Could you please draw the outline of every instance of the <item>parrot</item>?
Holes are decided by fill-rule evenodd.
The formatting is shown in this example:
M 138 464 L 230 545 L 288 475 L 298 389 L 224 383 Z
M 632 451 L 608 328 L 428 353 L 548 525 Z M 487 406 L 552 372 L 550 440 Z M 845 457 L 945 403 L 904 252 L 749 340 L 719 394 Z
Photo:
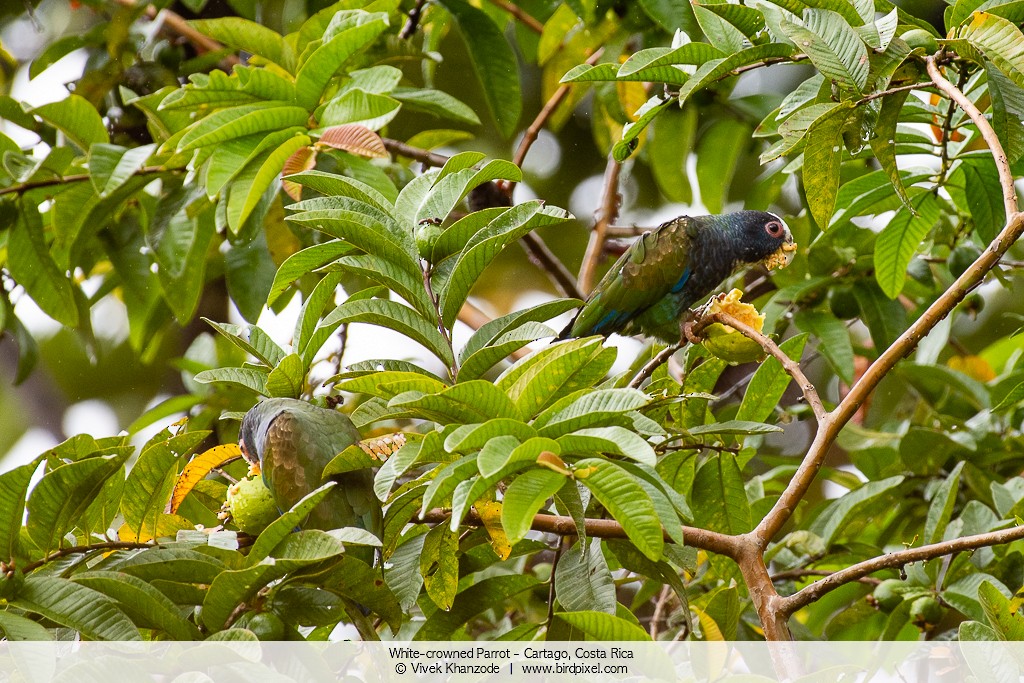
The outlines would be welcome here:
M 246 413 L 241 422 L 239 445 L 244 458 L 250 463 L 259 466 L 264 481 L 281 511 L 286 511 L 306 495 L 321 485 L 323 469 L 341 451 L 360 440 L 359 432 L 346 414 L 316 406 L 306 401 L 288 398 L 272 398 L 260 402 Z M 383 524 L 381 506 L 373 491 L 373 476 L 367 468 L 333 476 L 337 484 L 311 513 L 304 527 L 327 530 L 345 527 L 360 527 L 380 538 Z M 365 555 L 371 565 L 373 557 L 372 549 L 357 548 L 354 556 Z
M 769 268 L 788 265 L 796 248 L 790 229 L 780 217 L 764 211 L 741 211 L 732 214 L 675 218 L 638 238 L 601 280 L 573 319 L 559 335 L 558 339 L 598 335 L 643 333 L 671 344 L 680 340 L 680 318 L 689 307 L 715 291 L 726 278 L 743 268 L 762 261 Z

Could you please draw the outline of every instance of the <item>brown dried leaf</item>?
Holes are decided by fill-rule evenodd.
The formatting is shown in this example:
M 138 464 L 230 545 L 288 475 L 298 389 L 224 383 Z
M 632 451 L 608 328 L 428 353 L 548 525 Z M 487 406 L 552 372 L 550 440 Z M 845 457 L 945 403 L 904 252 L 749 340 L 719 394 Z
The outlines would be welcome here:
M 360 156 L 371 158 L 387 158 L 388 154 L 383 141 L 379 135 L 365 126 L 357 124 L 346 124 L 327 128 L 322 134 L 318 144 L 338 149 Z

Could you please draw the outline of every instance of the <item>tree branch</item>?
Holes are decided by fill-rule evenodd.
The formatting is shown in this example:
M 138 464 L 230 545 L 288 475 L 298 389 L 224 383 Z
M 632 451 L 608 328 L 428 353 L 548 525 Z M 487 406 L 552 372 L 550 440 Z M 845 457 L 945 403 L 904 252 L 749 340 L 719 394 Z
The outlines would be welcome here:
M 681 341 L 668 346 L 653 357 L 637 374 L 630 382 L 628 386 L 631 388 L 639 388 L 653 373 L 656 369 L 668 361 L 676 351 L 680 350 L 685 344 Z
M 42 566 L 59 558 L 74 554 L 85 553 L 100 550 L 137 549 L 146 549 L 154 547 L 158 547 L 158 543 L 150 542 L 109 541 L 81 546 L 74 546 L 61 549 L 51 553 L 39 560 L 28 564 L 22 568 L 23 573 L 27 574 Z
M 516 5 L 505 0 L 489 0 L 492 4 L 509 13 L 518 21 L 531 30 L 538 34 L 543 33 L 544 26 L 540 22 Z
M 698 334 L 709 325 L 717 322 L 732 328 L 752 340 L 757 342 L 765 352 L 779 361 L 783 368 L 797 383 L 805 399 L 815 415 L 816 420 L 820 423 L 825 419 L 827 413 L 814 386 L 802 371 L 798 363 L 789 358 L 769 337 L 737 319 L 733 316 L 723 312 L 717 312 L 703 316 L 694 327 L 694 331 Z
M 712 531 L 682 525 L 682 530 L 686 545 L 734 558 L 740 550 L 738 538 Z M 531 525 L 532 530 L 564 536 L 576 536 L 577 530 L 573 517 L 544 514 L 536 514 Z M 584 521 L 587 537 L 608 538 L 629 538 L 621 524 L 614 520 L 589 518 Z M 413 520 L 423 523 L 440 523 L 449 520 L 452 511 L 439 508 L 434 508 Z M 483 522 L 475 510 L 470 510 L 461 523 L 473 526 L 482 526 Z M 672 543 L 670 538 L 666 535 L 665 540 Z
M 592 290 L 597 266 L 603 254 L 607 227 L 617 218 L 620 199 L 618 191 L 618 185 L 621 168 L 621 164 L 609 155 L 604 176 L 604 186 L 602 203 L 598 211 L 597 219 L 591 234 L 578 279 L 579 289 L 588 295 Z
M 563 296 L 583 300 L 587 299 L 583 293 L 578 289 L 575 278 L 562 262 L 550 249 L 540 237 L 533 233 L 527 233 L 520 240 L 530 259 L 534 264 L 546 273 L 551 281 Z
M 807 453 L 790 482 L 771 510 L 750 535 L 763 550 L 787 521 L 813 481 L 835 439 L 878 384 L 892 369 L 898 361 L 912 352 L 924 337 L 959 304 L 967 294 L 977 286 L 1024 231 L 1024 214 L 1019 213 L 1013 176 L 1004 150 L 997 136 L 986 118 L 964 94 L 941 75 L 933 57 L 926 57 L 926 65 L 933 82 L 969 115 L 993 154 L 1002 186 L 1007 223 L 978 259 L 941 295 L 927 309 L 900 337 L 876 359 L 834 410 L 819 421 L 819 428 Z
M 831 574 L 790 596 L 777 598 L 774 607 L 787 617 L 801 608 L 817 600 L 827 593 L 845 584 L 859 579 L 879 570 L 900 567 L 909 563 L 928 560 L 943 556 L 988 546 L 1003 544 L 1024 538 L 1024 525 L 998 531 L 964 537 L 887 554 L 859 563 Z
M 389 138 L 382 138 L 384 144 L 386 149 L 393 154 L 416 160 L 426 165 L 441 168 L 448 161 L 448 157 L 420 148 L 409 145 L 401 141 Z

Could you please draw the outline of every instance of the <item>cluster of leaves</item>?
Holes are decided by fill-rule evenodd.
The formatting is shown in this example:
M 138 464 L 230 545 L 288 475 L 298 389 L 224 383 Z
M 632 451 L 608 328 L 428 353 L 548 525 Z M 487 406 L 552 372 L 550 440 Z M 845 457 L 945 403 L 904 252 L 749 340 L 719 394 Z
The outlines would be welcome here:
M 0 475 L 1 627 L 9 637 L 48 638 L 57 625 L 93 638 L 324 638 L 343 620 L 372 635 L 360 603 L 402 637 L 647 638 L 637 616 L 672 598 L 665 637 L 752 638 L 761 630 L 736 563 L 687 549 L 682 524 L 730 535 L 746 534 L 766 515 L 798 467 L 771 436 L 809 412 L 786 395 L 791 378 L 773 357 L 745 376 L 696 346 L 686 349 L 677 375 L 660 366 L 642 392 L 628 386 L 651 353 L 609 378 L 616 353 L 599 338 L 560 341 L 527 353 L 526 345 L 554 334 L 545 323 L 579 303 L 557 299 L 487 322 L 459 348 L 451 332 L 469 294 L 502 249 L 533 231 L 571 218 L 537 200 L 463 213 L 466 197 L 486 183 L 523 179 L 516 165 L 468 151 L 425 173 L 388 160 L 380 131 L 406 109 L 469 125 L 478 121 L 467 105 L 431 87 L 413 88 L 404 72 L 385 62 L 402 55 L 421 63 L 427 87 L 437 66 L 429 56 L 457 23 L 500 133 L 515 133 L 523 100 L 512 41 L 540 69 L 545 99 L 566 83 L 569 91 L 547 122 L 556 131 L 583 96 L 593 91 L 592 134 L 613 159 L 647 166 L 666 199 L 692 200 L 686 159 L 695 152 L 701 200 L 714 211 L 737 199 L 748 208 L 782 205 L 802 251 L 757 300 L 790 359 L 824 357 L 811 373 L 829 404 L 972 263 L 1007 221 L 996 165 L 971 120 L 934 89 L 923 65 L 930 57 L 991 119 L 1017 176 L 1024 147 L 1024 41 L 1021 2 L 959 0 L 946 8 L 946 35 L 887 0 L 798 0 L 610 5 L 591 1 L 521 3 L 542 32 L 505 35 L 502 10 L 445 0 L 417 15 L 415 48 L 398 35 L 405 18 L 401 2 L 346 2 L 312 13 L 287 36 L 240 17 L 199 21 L 194 28 L 253 57 L 228 75 L 192 61 L 189 82 L 142 93 L 118 89 L 119 102 L 145 114 L 151 145 L 115 144 L 88 92 L 32 110 L 0 98 L 0 114 L 52 143 L 48 157 L 34 158 L 0 136 L 3 152 L 5 278 L 20 285 L 52 318 L 88 331 L 88 306 L 112 290 L 124 297 L 137 349 L 146 348 L 171 319 L 189 321 L 209 280 L 224 272 L 232 298 L 247 321 L 301 293 L 303 304 L 289 348 L 258 328 L 213 324 L 237 351 L 235 362 L 190 360 L 192 396 L 176 398 L 152 414 L 193 406 L 188 428 L 155 436 L 126 475 L 131 449 L 123 439 L 75 438 L 46 454 L 42 480 L 28 491 L 37 462 Z M 905 544 L 927 544 L 1007 527 L 1024 506 L 1019 460 L 1024 383 L 1020 338 L 978 339 L 964 329 L 985 301 L 975 294 L 889 375 L 838 444 L 861 475 L 826 466 L 820 476 L 848 490 L 840 498 L 804 500 L 765 557 L 784 589 L 805 587 L 814 572 L 838 570 Z M 174 483 L 214 416 L 263 396 L 308 396 L 312 367 L 326 341 L 348 322 L 384 326 L 418 344 L 440 365 L 386 358 L 353 363 L 330 382 L 352 398 L 351 417 L 362 430 L 408 431 L 406 444 L 382 464 L 354 446 L 333 459 L 324 477 L 376 466 L 375 492 L 386 509 L 379 569 L 344 554 L 343 544 L 366 540 L 346 530 L 292 532 L 328 489 L 317 489 L 240 550 L 232 533 L 195 531 L 214 527 L 227 482 L 220 474 L 196 483 L 172 506 Z M 1022 551 L 1019 542 L 912 565 L 889 596 L 854 581 L 822 597 L 792 621 L 797 636 L 870 639 L 958 633 L 964 639 L 1015 636 Z M 782 63 L 809 76 L 789 93 L 733 96 L 736 81 Z M 569 518 L 578 540 L 554 546 L 528 533 L 539 511 Z M 590 539 L 586 519 L 616 520 L 624 538 Z M 459 138 L 452 131 L 423 131 L 408 141 L 429 148 Z M 4 291 L 0 320 L 29 345 Z M 98 293 L 86 298 L 81 280 L 100 277 Z M 48 51 L 38 70 L 74 45 L 70 42 Z M 919 170 L 920 154 L 938 161 Z

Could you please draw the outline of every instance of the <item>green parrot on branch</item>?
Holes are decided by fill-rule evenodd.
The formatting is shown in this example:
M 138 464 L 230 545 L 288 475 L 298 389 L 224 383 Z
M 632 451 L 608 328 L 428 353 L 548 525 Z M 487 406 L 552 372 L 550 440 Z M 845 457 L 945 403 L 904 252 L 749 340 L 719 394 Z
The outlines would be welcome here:
M 640 333 L 658 338 L 670 344 L 680 340 L 680 319 L 690 306 L 701 301 L 716 291 L 724 280 L 741 269 L 762 262 L 769 268 L 786 266 L 797 248 L 789 228 L 782 219 L 771 213 L 760 211 L 742 211 L 732 214 L 693 217 L 683 216 L 667 222 L 637 239 L 600 281 L 576 316 L 560 334 L 559 339 L 599 335 Z
M 360 435 L 350 419 L 342 413 L 313 405 L 305 401 L 287 398 L 275 398 L 262 401 L 247 412 L 242 421 L 239 438 L 242 454 L 250 464 L 258 464 L 265 484 L 272 494 L 279 509 L 285 511 L 322 484 L 322 475 L 325 467 L 336 455 L 360 440 Z M 331 477 L 338 483 L 311 513 L 303 527 L 326 530 L 347 527 L 359 527 L 380 537 L 382 528 L 382 511 L 380 503 L 374 494 L 372 473 L 366 468 Z

